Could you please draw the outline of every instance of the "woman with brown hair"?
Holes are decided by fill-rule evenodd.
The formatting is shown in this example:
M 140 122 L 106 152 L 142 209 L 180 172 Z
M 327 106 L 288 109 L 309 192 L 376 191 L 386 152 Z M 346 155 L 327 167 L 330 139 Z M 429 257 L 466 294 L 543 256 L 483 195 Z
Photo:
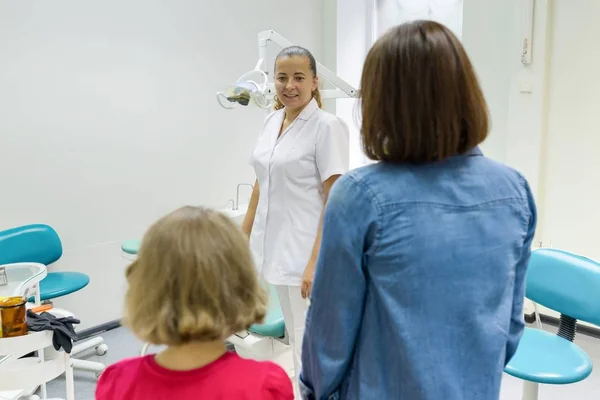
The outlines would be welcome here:
M 484 157 L 478 147 L 488 133 L 488 110 L 471 63 L 459 40 L 445 27 L 432 21 L 418 21 L 395 27 L 377 41 L 366 58 L 361 82 L 362 138 L 366 155 L 379 162 L 350 172 L 339 179 L 330 194 L 323 221 L 322 240 L 304 338 L 301 383 L 304 398 L 429 400 L 498 399 L 503 367 L 514 354 L 523 329 L 524 278 L 536 224 L 536 208 L 527 182 L 518 172 Z

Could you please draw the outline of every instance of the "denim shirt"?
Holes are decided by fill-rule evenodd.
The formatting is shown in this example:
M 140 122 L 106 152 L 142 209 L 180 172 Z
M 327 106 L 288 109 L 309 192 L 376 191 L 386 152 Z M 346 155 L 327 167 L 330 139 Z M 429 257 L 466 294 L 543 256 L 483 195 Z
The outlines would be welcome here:
M 324 216 L 321 249 L 317 264 L 303 343 L 301 390 L 304 399 L 486 400 L 499 398 L 503 368 L 515 352 L 524 328 L 523 314 L 524 280 L 536 223 L 535 205 L 528 184 L 518 172 L 484 157 L 476 147 L 467 154 L 429 165 L 395 165 L 380 163 L 353 170 L 339 179 L 332 189 Z

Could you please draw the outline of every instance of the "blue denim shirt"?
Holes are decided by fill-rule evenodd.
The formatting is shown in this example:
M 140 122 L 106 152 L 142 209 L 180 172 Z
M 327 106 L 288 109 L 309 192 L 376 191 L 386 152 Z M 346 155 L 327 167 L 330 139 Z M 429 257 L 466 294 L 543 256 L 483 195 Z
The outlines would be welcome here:
M 393 165 L 381 163 L 354 170 L 340 178 L 331 192 L 324 216 L 321 250 L 317 265 L 304 339 L 300 382 L 303 399 L 483 400 L 498 399 L 503 369 L 514 353 L 524 328 L 523 313 L 524 279 L 536 223 L 535 205 L 527 181 L 514 170 L 484 157 L 477 148 L 467 154 L 429 165 Z

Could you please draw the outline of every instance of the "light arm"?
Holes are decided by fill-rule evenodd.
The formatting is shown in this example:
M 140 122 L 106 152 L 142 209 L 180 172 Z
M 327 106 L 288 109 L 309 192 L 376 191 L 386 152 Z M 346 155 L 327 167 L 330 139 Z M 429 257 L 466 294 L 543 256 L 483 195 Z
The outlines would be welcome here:
M 358 90 L 338 76 L 332 71 L 317 61 L 317 75 L 328 81 L 340 89 L 324 90 L 320 93 L 322 98 L 349 98 L 358 97 Z M 294 45 L 290 41 L 286 39 L 273 30 L 267 30 L 259 33 L 258 36 L 259 60 L 257 68 L 265 69 L 264 63 L 266 58 L 266 48 L 269 42 L 272 42 L 283 48 Z M 267 97 L 275 95 L 274 84 L 268 84 L 266 93 Z
M 272 42 L 283 48 L 288 47 L 294 44 L 272 30 L 266 30 L 258 33 L 258 46 L 259 58 L 254 69 L 241 76 L 233 87 L 229 88 L 226 92 L 217 92 L 217 100 L 222 107 L 228 109 L 232 109 L 240 105 L 247 106 L 252 98 L 255 104 L 262 108 L 272 108 L 275 92 L 274 84 L 268 82 L 266 70 L 266 53 L 267 45 Z M 335 73 L 317 61 L 317 75 L 334 85 L 340 89 L 327 89 L 321 91 L 321 98 L 358 98 L 358 90 L 335 74 Z M 257 82 L 253 79 L 260 76 L 264 82 Z

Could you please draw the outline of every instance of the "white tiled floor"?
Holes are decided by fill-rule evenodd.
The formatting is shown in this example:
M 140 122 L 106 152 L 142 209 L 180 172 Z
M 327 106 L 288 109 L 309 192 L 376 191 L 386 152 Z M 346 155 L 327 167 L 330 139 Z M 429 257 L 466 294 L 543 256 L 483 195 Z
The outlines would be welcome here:
M 600 400 L 600 369 L 592 372 L 590 377 L 584 381 L 577 384 L 561 386 L 555 386 L 541 385 L 539 400 Z M 89 357 L 91 359 L 110 364 L 127 357 L 137 356 L 141 345 L 124 327 L 102 334 L 109 348 L 109 352 L 104 357 Z M 76 382 L 76 400 L 94 400 L 95 379 L 91 373 L 75 372 Z M 522 383 L 518 379 L 505 375 L 503 382 L 500 400 L 520 400 Z M 596 365 L 600 365 L 600 340 L 579 334 L 575 342 L 587 352 Z M 293 363 L 291 351 L 284 351 L 273 360 L 280 365 L 293 377 Z M 48 385 L 49 397 L 64 397 L 64 381 L 60 378 L 55 380 Z M 555 328 L 549 327 L 548 330 L 555 332 Z

